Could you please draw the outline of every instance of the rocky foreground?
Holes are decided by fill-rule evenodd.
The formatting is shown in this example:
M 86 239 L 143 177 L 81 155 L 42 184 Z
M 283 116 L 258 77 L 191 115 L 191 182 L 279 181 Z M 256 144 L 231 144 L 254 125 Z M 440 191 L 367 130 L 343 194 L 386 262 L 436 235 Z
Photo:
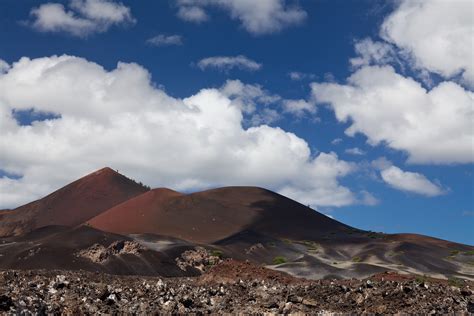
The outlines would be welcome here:
M 218 264 L 199 277 L 191 278 L 167 278 L 124 276 L 118 276 L 78 271 L 0 271 L 0 312 L 7 314 L 104 314 L 127 313 L 141 314 L 164 313 L 222 313 L 226 312 L 253 313 L 306 313 L 317 314 L 346 313 L 410 313 L 414 314 L 431 313 L 440 314 L 458 312 L 465 314 L 474 313 L 474 295 L 472 282 L 457 280 L 444 281 L 389 273 L 380 274 L 364 280 L 330 280 L 312 281 L 297 279 L 285 274 L 246 263 L 228 260 Z

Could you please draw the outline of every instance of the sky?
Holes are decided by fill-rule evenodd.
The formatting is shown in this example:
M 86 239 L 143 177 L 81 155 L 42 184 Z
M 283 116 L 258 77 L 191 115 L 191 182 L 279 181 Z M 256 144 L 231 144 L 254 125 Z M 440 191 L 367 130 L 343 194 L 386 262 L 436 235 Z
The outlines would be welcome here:
M 290 197 L 342 222 L 359 228 L 390 233 L 407 231 L 474 245 L 474 63 L 472 59 L 474 39 L 474 1 L 462 0 L 447 1 L 303 0 L 181 0 L 157 1 L 72 0 L 68 1 L 2 0 L 0 4 L 0 194 L 0 208 L 13 208 L 43 196 L 92 171 L 107 166 L 153 187 L 169 187 L 186 193 L 220 186 L 241 185 L 261 186 Z

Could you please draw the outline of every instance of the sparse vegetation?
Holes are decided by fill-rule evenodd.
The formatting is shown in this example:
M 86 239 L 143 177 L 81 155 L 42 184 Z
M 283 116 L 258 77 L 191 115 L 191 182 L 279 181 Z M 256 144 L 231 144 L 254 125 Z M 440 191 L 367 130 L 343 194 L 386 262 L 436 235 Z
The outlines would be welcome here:
M 281 239 L 284 243 L 288 244 L 292 244 L 293 243 L 292 240 L 284 238 L 285 239 Z
M 151 190 L 151 187 L 147 185 L 146 185 L 141 182 L 136 181 L 136 180 L 126 176 L 118 172 L 120 171 L 116 170 L 117 173 L 129 180 L 135 183 L 148 190 Z
M 422 284 L 426 283 L 429 279 L 428 276 L 424 275 L 419 275 L 415 278 L 415 282 L 420 283 L 418 284 Z
M 404 251 L 390 251 L 386 254 L 390 257 L 398 256 L 404 254 Z
M 459 254 L 461 252 L 458 250 L 452 250 L 450 253 L 451 256 L 455 256 Z
M 458 287 L 462 287 L 463 285 L 463 281 L 461 279 L 454 277 L 452 277 L 448 279 L 448 284 L 451 286 Z
M 473 256 L 474 256 L 474 250 L 469 250 L 471 251 L 467 251 L 463 252 L 464 255 Z
M 352 258 L 352 262 L 357 263 L 362 261 L 361 257 L 357 256 L 356 256 Z
M 210 255 L 215 257 L 222 258 L 223 254 L 223 252 L 219 250 L 212 250 L 210 254 Z
M 353 228 L 349 228 L 348 227 L 347 232 L 349 235 L 356 234 L 360 232 L 358 229 Z
M 287 262 L 287 259 L 283 256 L 276 256 L 273 260 L 273 264 L 278 265 L 278 264 L 282 264 Z
M 143 182 L 138 182 L 139 185 L 144 188 L 148 190 L 151 190 L 151 187 L 142 183 Z
M 299 240 L 294 242 L 305 246 L 309 252 L 317 252 L 317 251 L 320 246 L 319 244 L 313 241 L 309 240 Z
M 366 235 L 368 235 L 366 236 L 372 239 L 384 239 L 386 237 L 385 234 L 371 231 L 368 231 Z

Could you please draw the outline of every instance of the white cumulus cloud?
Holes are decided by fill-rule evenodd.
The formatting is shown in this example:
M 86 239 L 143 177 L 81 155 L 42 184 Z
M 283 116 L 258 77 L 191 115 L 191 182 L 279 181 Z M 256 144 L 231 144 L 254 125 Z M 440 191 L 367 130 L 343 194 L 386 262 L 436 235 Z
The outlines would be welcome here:
M 251 125 L 258 125 L 262 123 L 268 124 L 279 120 L 282 116 L 279 112 L 289 113 L 297 117 L 301 117 L 307 113 L 314 114 L 316 111 L 315 103 L 301 99 L 286 99 L 276 94 L 274 94 L 264 89 L 259 84 L 245 84 L 238 80 L 227 80 L 225 84 L 219 90 L 230 98 L 234 104 L 240 108 L 244 113 L 252 116 L 248 119 Z
M 256 112 L 259 105 L 267 106 L 278 102 L 282 99 L 279 95 L 273 94 L 266 90 L 261 87 L 263 86 L 252 84 L 246 84 L 238 80 L 227 80 L 225 84 L 219 90 L 230 99 L 232 100 L 233 104 L 239 107 L 244 113 L 249 114 Z
M 255 71 L 260 70 L 263 65 L 242 55 L 237 56 L 220 56 L 208 57 L 200 60 L 196 65 L 202 70 L 213 68 L 222 71 L 228 71 L 235 68 L 242 69 L 240 70 Z
M 302 99 L 299 99 L 295 100 L 284 100 L 283 103 L 283 107 L 285 112 L 291 113 L 297 116 L 302 116 L 307 113 L 311 114 L 315 114 L 317 109 L 316 110 L 316 105 L 312 102 Z
M 208 20 L 208 15 L 205 10 L 207 7 L 214 7 L 223 10 L 230 15 L 231 18 L 240 21 L 241 25 L 244 29 L 252 34 L 257 35 L 267 34 L 279 31 L 284 28 L 300 24 L 306 19 L 307 13 L 295 4 L 289 4 L 290 1 L 282 0 L 261 0 L 257 1 L 251 0 L 177 0 L 178 10 L 178 17 L 186 21 L 195 22 L 199 23 Z
M 431 197 L 440 195 L 444 193 L 443 189 L 436 184 L 427 179 L 425 176 L 419 173 L 404 171 L 397 167 L 393 165 L 381 171 L 381 176 L 384 181 L 391 186 L 396 189 L 404 191 L 423 195 Z
M 367 154 L 365 153 L 366 152 L 357 147 L 353 147 L 355 148 L 349 148 L 344 151 L 347 153 L 353 155 L 357 155 L 359 156 Z
M 474 6 L 471 0 L 458 0 L 454 1 L 436 0 L 425 1 L 421 0 L 403 0 L 392 14 L 386 18 L 381 28 L 381 36 L 386 40 L 398 46 L 411 57 L 415 66 L 438 74 L 446 78 L 461 74 L 465 82 L 474 87 L 474 66 L 473 57 L 474 29 Z
M 312 83 L 312 90 L 314 98 L 321 103 L 327 103 L 334 109 L 337 119 L 344 122 L 350 121 L 351 125 L 346 131 L 346 135 L 353 136 L 359 132 L 367 136 L 370 144 L 375 145 L 382 143 L 394 149 L 405 151 L 409 156 L 409 162 L 420 163 L 468 163 L 474 161 L 473 145 L 474 137 L 474 94 L 453 82 L 443 82 L 428 91 L 413 79 L 397 74 L 391 66 L 367 66 L 361 68 L 348 78 L 346 84 L 328 83 Z
M 32 9 L 30 13 L 33 19 L 29 24 L 36 30 L 42 32 L 65 32 L 77 37 L 86 37 L 94 33 L 106 32 L 111 26 L 125 24 L 134 23 L 135 21 L 129 8 L 120 3 L 107 0 L 72 0 L 70 3 L 70 10 L 66 9 L 64 5 L 59 3 L 46 3 Z
M 147 40 L 148 45 L 149 44 L 157 47 L 166 46 L 178 45 L 178 46 L 183 44 L 183 41 L 182 36 L 178 35 L 169 35 L 159 34 Z
M 205 21 L 209 20 L 209 16 L 207 14 L 204 9 L 198 6 L 191 6 L 188 5 L 184 6 L 179 6 L 177 15 L 179 18 L 188 22 L 199 23 L 205 22 Z
M 180 190 L 194 190 L 223 185 L 259 185 L 278 191 L 307 204 L 337 206 L 353 203 L 356 199 L 350 190 L 337 181 L 354 170 L 353 164 L 340 160 L 335 153 L 312 153 L 307 143 L 296 135 L 280 128 L 261 125 L 248 128 L 243 127 L 243 110 L 221 89 L 204 89 L 187 98 L 177 99 L 169 96 L 151 81 L 150 74 L 141 66 L 131 63 L 120 63 L 110 71 L 97 64 L 81 58 L 63 55 L 32 59 L 24 58 L 12 64 L 8 71 L 0 75 L 0 162 L 3 170 L 11 174 L 23 175 L 20 179 L 0 178 L 0 208 L 16 206 L 42 196 L 89 172 L 104 166 L 109 166 L 151 186 L 166 186 Z M 23 126 L 19 125 L 12 114 L 13 110 L 32 109 L 40 112 L 57 113 L 57 117 Z
M 10 66 L 7 62 L 1 59 L 0 60 L 0 74 L 7 72 L 9 70 Z
M 355 50 L 357 57 L 349 59 L 351 64 L 354 68 L 371 65 L 377 65 L 386 64 L 392 62 L 396 59 L 396 54 L 393 47 L 389 44 L 384 42 L 376 42 L 369 38 L 367 38 L 362 40 L 355 43 Z
M 288 75 L 289 76 L 291 80 L 295 81 L 308 80 L 316 79 L 316 75 L 311 73 L 306 73 L 295 71 L 291 71 L 293 72 L 289 72 Z

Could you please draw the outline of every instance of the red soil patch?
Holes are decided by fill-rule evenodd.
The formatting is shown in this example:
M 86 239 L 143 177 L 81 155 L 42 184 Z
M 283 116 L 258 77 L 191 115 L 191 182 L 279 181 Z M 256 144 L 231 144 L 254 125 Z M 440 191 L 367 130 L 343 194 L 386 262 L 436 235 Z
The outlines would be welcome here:
M 394 281 L 401 282 L 408 281 L 412 280 L 416 278 L 416 276 L 411 274 L 402 274 L 389 271 L 391 272 L 387 272 L 376 274 L 369 279 L 382 281 Z
M 147 191 L 147 189 L 124 176 L 116 172 L 109 168 L 103 168 L 82 178 L 71 183 L 43 198 L 10 211 L 0 213 L 0 236 L 17 235 L 25 233 L 44 226 L 53 225 L 75 226 L 80 224 L 108 209 L 122 202 Z
M 228 259 L 211 268 L 204 274 L 199 277 L 199 283 L 238 283 L 240 280 L 245 281 L 272 281 L 284 284 L 299 284 L 309 282 L 305 279 L 293 277 L 283 272 L 272 270 L 252 263 L 239 261 L 231 259 Z

